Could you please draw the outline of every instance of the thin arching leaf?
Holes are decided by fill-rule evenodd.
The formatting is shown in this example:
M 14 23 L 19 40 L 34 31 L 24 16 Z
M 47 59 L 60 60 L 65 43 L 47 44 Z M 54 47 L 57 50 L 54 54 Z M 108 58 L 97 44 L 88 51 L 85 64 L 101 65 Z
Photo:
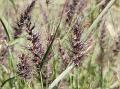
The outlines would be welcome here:
M 0 89 L 2 89 L 6 83 L 12 81 L 14 79 L 15 79 L 16 76 L 14 76 L 6 80 L 1 84 Z
M 12 29 L 12 28 L 8 22 L 4 17 L 1 17 L 0 19 L 0 23 L 1 22 L 3 27 L 7 37 L 8 42 L 9 41 L 11 41 L 12 37 L 10 34 L 10 32 Z

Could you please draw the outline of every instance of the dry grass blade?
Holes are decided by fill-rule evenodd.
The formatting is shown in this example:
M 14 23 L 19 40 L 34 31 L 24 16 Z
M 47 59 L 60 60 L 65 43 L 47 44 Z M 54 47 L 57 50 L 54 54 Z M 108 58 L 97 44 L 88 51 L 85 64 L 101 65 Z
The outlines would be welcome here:
M 111 0 L 103 10 L 95 20 L 89 28 L 88 30 L 89 32 L 88 31 L 83 39 L 85 42 L 86 40 L 87 39 L 89 35 L 92 31 L 97 25 L 99 22 L 100 20 L 101 22 L 101 19 L 107 12 L 114 3 L 116 0 Z
M 77 64 L 73 63 L 65 69 L 56 79 L 52 82 L 48 88 L 48 89 L 52 89 L 65 77 L 76 65 Z M 92 45 L 86 49 L 82 54 L 83 55 L 89 52 L 89 50 L 94 46 Z

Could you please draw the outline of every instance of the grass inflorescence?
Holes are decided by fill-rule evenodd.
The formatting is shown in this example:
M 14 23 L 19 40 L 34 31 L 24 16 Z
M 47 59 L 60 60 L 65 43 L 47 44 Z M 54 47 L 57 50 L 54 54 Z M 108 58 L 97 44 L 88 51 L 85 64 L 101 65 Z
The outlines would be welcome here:
M 0 76 L 1 74 L 0 81 L 0 89 L 117 89 L 120 87 L 119 82 L 119 67 L 120 60 L 119 62 L 120 54 L 120 31 L 119 20 L 120 22 L 119 12 L 116 12 L 115 8 L 120 8 L 118 4 L 115 3 L 120 1 L 118 0 L 58 0 L 47 0 L 43 1 L 37 0 L 17 0 L 19 1 L 11 0 L 6 1 L 2 0 L 0 2 L 0 12 L 3 14 L 0 14 Z M 23 10 L 19 9 L 23 7 Z

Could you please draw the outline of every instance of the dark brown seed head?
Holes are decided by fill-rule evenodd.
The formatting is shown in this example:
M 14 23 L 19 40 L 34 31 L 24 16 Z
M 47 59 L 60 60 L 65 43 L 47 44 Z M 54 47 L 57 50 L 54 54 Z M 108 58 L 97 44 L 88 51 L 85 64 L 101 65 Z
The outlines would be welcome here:
M 63 70 L 65 68 L 68 66 L 69 62 L 70 62 L 69 57 L 66 52 L 64 48 L 62 47 L 60 43 L 59 42 L 59 47 L 58 51 L 62 60 L 61 62 L 63 63 L 61 65 Z
M 83 55 L 80 53 L 82 52 L 84 48 L 84 44 L 81 40 L 81 35 L 83 30 L 82 29 L 80 26 L 80 24 L 78 20 L 72 28 L 73 35 L 72 36 L 72 44 L 73 58 L 73 62 L 77 65 L 78 65 Z
M 31 42 L 32 46 L 30 47 L 30 51 L 31 51 L 33 55 L 33 59 L 32 60 L 35 65 L 37 69 L 40 69 L 40 65 L 44 52 L 44 48 L 43 50 L 42 44 L 40 38 L 39 32 L 35 32 L 34 27 L 35 29 L 35 25 L 32 25 L 31 23 L 29 24 L 28 25 L 28 26 L 26 30 L 26 31 L 28 34 L 28 35 L 27 39 Z
M 100 46 L 103 51 L 105 51 L 102 49 L 105 49 L 106 45 L 106 33 L 107 35 L 106 31 L 106 27 L 105 22 L 104 20 L 101 24 L 100 29 L 100 37 L 99 41 L 100 39 L 99 43 L 100 41 Z
M 113 50 L 114 55 L 118 55 L 119 52 L 120 54 L 120 32 L 118 32 L 118 38 L 115 42 L 115 48 Z
M 33 54 L 33 61 L 37 68 L 38 69 L 40 69 L 39 66 L 40 68 L 40 64 L 44 53 L 44 50 L 42 46 L 39 34 L 35 32 L 30 32 L 33 33 L 31 35 L 29 34 L 30 38 L 31 36 L 31 40 L 30 40 L 32 44 L 31 49 L 31 50 Z
M 82 12 L 86 6 L 87 4 L 87 0 L 72 0 L 72 3 L 68 4 L 66 8 L 66 14 L 67 12 L 66 19 L 66 23 L 70 25 L 72 20 L 75 13 L 80 14 L 78 13 L 82 13 Z
M 17 22 L 15 27 L 14 25 L 14 30 L 15 30 L 14 34 L 14 38 L 18 38 L 19 34 L 20 36 L 21 34 L 24 29 L 24 28 L 28 28 L 28 25 L 32 24 L 31 23 L 30 19 L 31 21 L 31 14 L 32 10 L 35 5 L 35 1 L 37 0 L 33 0 L 31 3 L 25 10 L 21 15 L 19 20 Z
M 22 56 L 20 58 L 20 63 L 17 65 L 18 71 L 17 70 L 18 75 L 24 79 L 30 79 L 31 77 L 32 70 L 28 57 L 26 55 L 22 54 Z
M 8 47 L 5 40 L 0 40 L 0 62 L 1 64 L 5 64 L 6 58 L 7 60 L 8 52 Z

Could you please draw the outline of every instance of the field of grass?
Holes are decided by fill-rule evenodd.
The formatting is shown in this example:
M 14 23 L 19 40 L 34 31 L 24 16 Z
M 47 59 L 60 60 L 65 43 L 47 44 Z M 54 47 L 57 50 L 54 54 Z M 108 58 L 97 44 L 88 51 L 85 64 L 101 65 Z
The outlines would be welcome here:
M 0 0 L 0 89 L 120 89 L 120 0 Z

